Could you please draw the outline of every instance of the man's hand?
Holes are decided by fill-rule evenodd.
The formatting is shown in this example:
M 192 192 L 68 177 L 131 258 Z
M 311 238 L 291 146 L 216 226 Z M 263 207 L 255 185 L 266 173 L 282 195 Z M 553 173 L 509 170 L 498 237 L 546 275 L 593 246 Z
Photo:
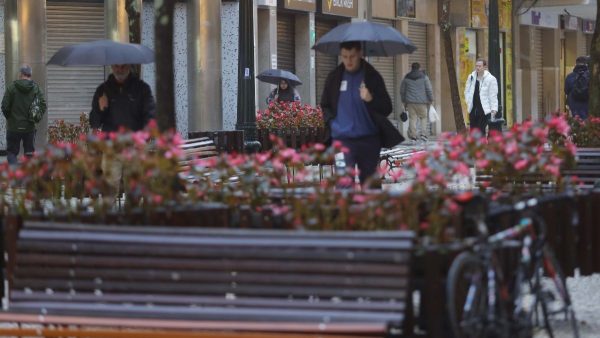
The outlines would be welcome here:
M 103 111 L 108 107 L 108 99 L 105 93 L 103 93 L 103 94 L 98 100 L 99 108 L 102 112 Z
M 360 87 L 360 96 L 363 101 L 367 102 L 371 102 L 373 99 L 373 98 L 369 90 L 368 90 L 363 82 Z

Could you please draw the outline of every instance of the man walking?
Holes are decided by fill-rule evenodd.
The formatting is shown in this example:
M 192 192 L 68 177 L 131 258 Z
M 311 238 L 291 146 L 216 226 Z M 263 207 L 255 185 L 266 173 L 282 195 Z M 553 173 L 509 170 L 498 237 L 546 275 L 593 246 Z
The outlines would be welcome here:
M 375 174 L 380 160 L 380 152 L 382 143 L 379 124 L 383 122 L 392 111 L 392 104 L 383 79 L 379 72 L 363 58 L 361 42 L 355 41 L 341 43 L 341 55 L 342 63 L 328 75 L 322 95 L 320 104 L 323 110 L 325 122 L 330 129 L 332 139 L 340 141 L 349 150 L 344 157 L 346 167 L 351 168 L 358 166 L 360 183 L 364 184 L 366 180 Z
M 32 68 L 28 65 L 21 65 L 19 72 L 19 79 L 10 84 L 6 90 L 2 102 L 1 107 L 3 114 L 7 120 L 7 162 L 14 165 L 18 163 L 17 157 L 20 151 L 21 143 L 23 144 L 24 152 L 25 156 L 31 157 L 35 150 L 34 146 L 35 142 L 36 125 L 41 119 L 42 115 L 46 113 L 47 106 L 42 89 L 31 79 L 32 73 Z
M 584 56 L 581 56 L 576 59 L 576 64 L 572 72 L 566 77 L 564 89 L 567 96 L 567 105 L 573 117 L 578 117 L 584 121 L 588 115 L 589 85 L 590 75 L 587 63 L 588 63 L 588 58 Z
M 94 95 L 92 103 L 92 109 L 90 113 L 90 126 L 93 128 L 100 128 L 106 132 L 116 131 L 122 128 L 133 131 L 137 131 L 142 129 L 146 126 L 150 119 L 154 118 L 156 105 L 149 85 L 132 73 L 130 65 L 111 65 L 112 73 L 105 82 L 98 87 Z
M 113 132 L 123 129 L 131 131 L 141 131 L 155 115 L 156 104 L 149 85 L 132 73 L 130 64 L 111 65 L 112 73 L 105 82 L 97 88 L 92 101 L 92 109 L 90 113 L 90 126 L 96 129 L 100 128 L 105 132 Z M 103 155 L 101 166 L 103 172 L 113 189 L 119 192 L 123 170 L 123 163 L 116 161 L 111 161 Z
M 488 124 L 495 116 L 498 110 L 498 86 L 496 78 L 490 72 L 486 70 L 488 62 L 484 59 L 477 59 L 474 72 L 469 75 L 466 82 L 464 94 L 469 114 L 470 126 L 471 130 L 478 128 L 482 133 L 482 135 L 486 135 L 486 128 Z
M 418 138 L 422 141 L 427 141 L 429 132 L 427 126 L 429 125 L 428 110 L 433 101 L 433 93 L 431 83 L 428 77 L 424 72 L 420 70 L 420 64 L 416 62 L 411 65 L 411 71 L 404 78 L 401 83 L 400 90 L 400 95 L 402 103 L 409 114 L 409 123 L 408 136 L 414 143 Z M 417 130 L 417 121 L 420 125 L 420 131 Z

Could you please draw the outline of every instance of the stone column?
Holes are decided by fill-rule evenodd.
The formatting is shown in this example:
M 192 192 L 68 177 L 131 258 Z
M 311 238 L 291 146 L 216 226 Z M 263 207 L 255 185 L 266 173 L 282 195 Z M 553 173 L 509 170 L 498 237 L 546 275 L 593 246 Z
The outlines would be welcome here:
M 47 94 L 46 85 L 46 0 L 5 0 L 5 7 L 5 82 L 9 83 L 17 79 L 20 65 L 26 63 L 32 67 L 32 78 Z M 36 148 L 45 145 L 47 140 L 47 113 L 39 124 L 36 139 Z
M 111 40 L 123 42 L 129 42 L 129 21 L 126 9 L 126 0 L 112 0 L 110 1 L 104 1 L 105 13 L 105 19 L 106 37 Z
M 543 46 L 548 48 L 544 50 L 543 59 L 543 66 L 542 70 L 543 76 L 543 85 L 546 102 L 546 108 L 543 112 L 546 116 L 559 109 L 560 108 L 561 96 L 565 95 L 561 91 L 561 82 L 560 73 L 561 51 L 561 29 L 552 29 L 543 31 Z
M 188 2 L 188 84 L 189 88 L 188 95 L 188 131 L 200 131 L 219 130 L 223 128 L 222 98 L 221 87 L 222 76 L 221 71 L 221 1 L 207 0 L 193 0 Z M 236 95 L 233 91 L 229 95 Z
M 296 88 L 301 96 L 303 103 L 307 103 L 312 105 L 316 105 L 316 97 L 315 88 L 316 84 L 315 77 L 315 50 L 311 48 L 314 44 L 315 22 L 314 13 L 310 12 L 296 15 L 296 47 L 295 51 L 296 57 L 296 74 L 304 84 Z
M 276 7 L 269 7 L 267 8 L 259 8 L 257 11 L 258 47 L 257 70 L 257 74 L 265 70 L 272 68 L 277 68 L 277 12 Z M 259 81 L 258 84 L 259 109 L 266 109 L 266 98 L 274 87 L 274 85 Z

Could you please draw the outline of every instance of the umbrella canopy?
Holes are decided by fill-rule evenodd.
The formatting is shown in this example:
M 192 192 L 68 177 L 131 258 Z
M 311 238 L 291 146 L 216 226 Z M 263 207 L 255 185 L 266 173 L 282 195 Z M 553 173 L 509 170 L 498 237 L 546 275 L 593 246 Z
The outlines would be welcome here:
M 96 65 L 101 66 L 116 64 L 142 64 L 154 62 L 154 52 L 147 47 L 139 44 L 123 43 L 110 40 L 99 40 L 66 46 L 58 50 L 47 63 L 48 65 L 75 66 L 87 65 L 92 66 Z
M 340 55 L 340 44 L 344 42 L 353 41 L 358 41 L 363 43 L 362 49 L 365 56 L 391 56 L 400 54 L 411 53 L 417 49 L 409 39 L 401 33 L 392 27 L 374 22 L 366 21 L 342 24 L 336 27 L 321 37 L 314 47 L 314 49 L 325 54 Z
M 277 69 L 271 69 L 264 71 L 256 77 L 260 80 L 267 83 L 278 85 L 282 79 L 287 81 L 290 85 L 294 87 L 302 84 L 299 78 L 294 74 L 288 71 Z

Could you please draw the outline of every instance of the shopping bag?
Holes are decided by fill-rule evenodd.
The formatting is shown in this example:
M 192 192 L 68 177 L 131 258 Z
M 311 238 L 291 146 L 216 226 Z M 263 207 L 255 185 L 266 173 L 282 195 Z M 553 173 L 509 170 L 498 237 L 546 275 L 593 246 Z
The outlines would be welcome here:
M 429 106 L 428 115 L 429 121 L 430 123 L 434 123 L 440 120 L 440 118 L 435 109 L 433 105 L 431 105 Z

